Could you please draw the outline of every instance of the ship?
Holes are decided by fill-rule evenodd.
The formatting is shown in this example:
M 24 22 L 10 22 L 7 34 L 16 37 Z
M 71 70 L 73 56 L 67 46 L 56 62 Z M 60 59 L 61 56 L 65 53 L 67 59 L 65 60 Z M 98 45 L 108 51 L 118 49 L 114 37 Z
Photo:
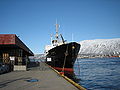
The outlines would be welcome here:
M 80 44 L 76 42 L 69 42 L 69 43 L 65 40 L 64 39 L 62 35 L 63 34 L 60 34 L 58 33 L 59 29 L 59 24 L 56 23 L 55 25 L 56 29 L 56 33 L 53 40 L 53 36 L 51 34 L 51 43 L 50 45 L 46 45 L 45 47 L 46 63 L 52 67 L 53 68 L 60 72 L 60 73 L 65 75 L 71 78 L 73 77 L 74 73 L 73 66 L 76 59 L 79 51 L 80 49 Z

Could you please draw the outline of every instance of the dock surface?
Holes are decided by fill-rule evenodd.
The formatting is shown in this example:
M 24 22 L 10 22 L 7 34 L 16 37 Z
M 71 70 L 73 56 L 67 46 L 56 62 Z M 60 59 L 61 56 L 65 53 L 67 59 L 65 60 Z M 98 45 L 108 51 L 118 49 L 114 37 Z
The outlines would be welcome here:
M 0 90 L 78 90 L 75 86 L 70 83 L 62 77 L 60 76 L 45 64 L 43 63 L 39 63 L 41 64 L 37 67 L 30 68 L 28 71 L 15 71 L 8 73 L 0 75 Z

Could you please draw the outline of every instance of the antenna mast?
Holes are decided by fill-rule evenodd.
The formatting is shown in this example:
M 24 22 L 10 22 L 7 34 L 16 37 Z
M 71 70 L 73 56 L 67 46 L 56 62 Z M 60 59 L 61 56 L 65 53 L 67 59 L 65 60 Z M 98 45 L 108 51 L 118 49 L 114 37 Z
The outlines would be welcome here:
M 59 24 L 57 24 L 57 18 L 56 21 L 56 25 L 55 23 L 56 29 L 56 34 L 55 36 L 58 40 L 58 32 Z

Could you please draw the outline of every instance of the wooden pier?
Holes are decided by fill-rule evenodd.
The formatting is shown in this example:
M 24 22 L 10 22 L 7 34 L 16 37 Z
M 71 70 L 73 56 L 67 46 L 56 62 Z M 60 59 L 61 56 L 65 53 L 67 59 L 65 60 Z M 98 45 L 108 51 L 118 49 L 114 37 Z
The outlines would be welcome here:
M 28 69 L 30 70 L 26 71 L 15 71 L 8 73 L 0 75 L 0 90 L 76 90 L 80 89 L 76 87 L 64 78 L 57 73 L 52 69 L 49 67 L 44 63 L 40 63 L 40 66 L 38 67 L 33 67 Z

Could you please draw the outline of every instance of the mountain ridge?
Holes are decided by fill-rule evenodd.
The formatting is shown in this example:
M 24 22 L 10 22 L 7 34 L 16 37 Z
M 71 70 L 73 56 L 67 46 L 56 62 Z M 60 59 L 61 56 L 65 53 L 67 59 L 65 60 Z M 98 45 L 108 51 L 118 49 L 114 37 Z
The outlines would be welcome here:
M 81 48 L 80 49 L 79 54 L 84 55 L 82 54 L 87 55 L 103 55 L 108 56 L 106 55 L 111 56 L 112 55 L 113 56 L 117 56 L 118 55 L 119 57 L 120 53 L 120 38 L 115 38 L 113 39 L 99 39 L 89 40 L 85 40 L 78 42 L 81 44 Z

